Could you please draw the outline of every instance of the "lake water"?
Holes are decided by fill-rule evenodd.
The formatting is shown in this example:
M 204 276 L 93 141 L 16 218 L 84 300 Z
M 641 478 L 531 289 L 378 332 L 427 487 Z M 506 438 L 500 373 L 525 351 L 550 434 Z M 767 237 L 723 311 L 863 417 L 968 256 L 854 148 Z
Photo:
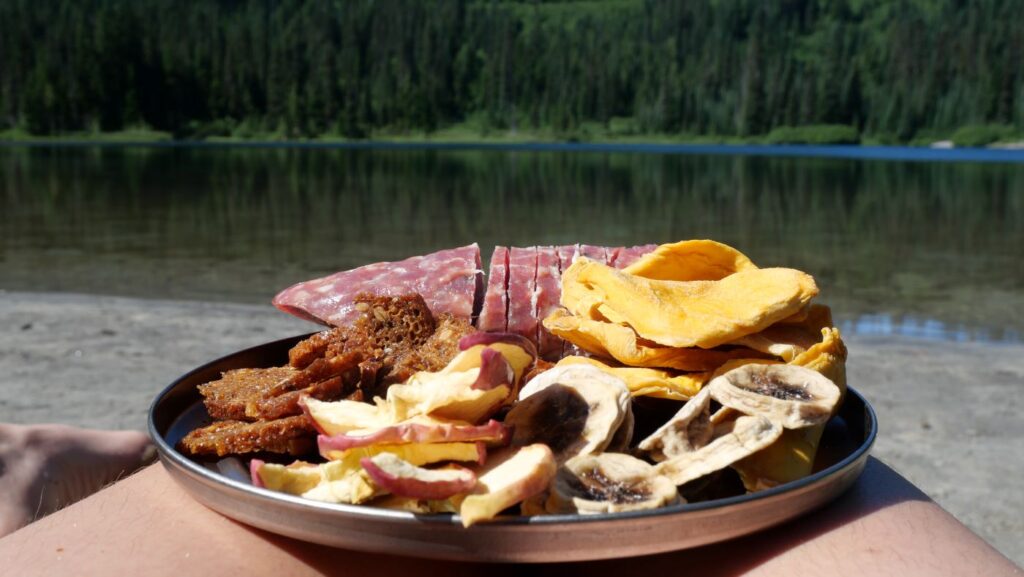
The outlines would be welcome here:
M 636 154 L 617 149 L 501 149 L 190 147 L 0 147 L 0 290 L 71 292 L 264 303 L 290 283 L 373 261 L 395 259 L 477 241 L 487 256 L 495 244 L 523 245 L 572 243 L 622 245 L 707 237 L 734 245 L 761 266 L 790 266 L 813 273 L 845 333 L 894 334 L 940 339 L 1021 342 L 1024 336 L 1024 164 L 1000 162 L 927 162 L 868 159 L 714 154 Z

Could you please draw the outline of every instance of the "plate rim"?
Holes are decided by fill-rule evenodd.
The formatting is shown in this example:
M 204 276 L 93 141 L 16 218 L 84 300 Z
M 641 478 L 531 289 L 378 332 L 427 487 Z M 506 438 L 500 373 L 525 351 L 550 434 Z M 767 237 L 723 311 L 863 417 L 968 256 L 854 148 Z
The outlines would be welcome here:
M 379 508 L 370 506 L 321 502 L 253 486 L 218 473 L 191 460 L 169 444 L 156 424 L 156 413 L 167 396 L 194 375 L 237 356 L 263 349 L 296 342 L 315 333 L 307 333 L 264 343 L 229 353 L 189 370 L 161 390 L 150 404 L 147 420 L 148 432 L 165 464 L 169 462 L 193 476 L 246 495 L 320 512 L 335 512 L 351 518 L 363 518 L 421 524 L 462 525 L 458 513 L 435 513 L 423 514 Z M 875 443 L 878 431 L 877 414 L 866 398 L 852 387 L 846 386 L 846 397 L 854 396 L 863 406 L 867 425 L 864 440 L 846 456 L 826 468 L 802 478 L 768 489 L 747 494 L 693 503 L 683 503 L 646 510 L 581 515 L 577 514 L 562 514 L 527 516 L 522 515 L 498 517 L 480 526 L 505 527 L 567 524 L 582 525 L 612 521 L 656 518 L 729 507 L 772 498 L 779 495 L 794 493 L 828 479 L 855 464 L 867 455 Z

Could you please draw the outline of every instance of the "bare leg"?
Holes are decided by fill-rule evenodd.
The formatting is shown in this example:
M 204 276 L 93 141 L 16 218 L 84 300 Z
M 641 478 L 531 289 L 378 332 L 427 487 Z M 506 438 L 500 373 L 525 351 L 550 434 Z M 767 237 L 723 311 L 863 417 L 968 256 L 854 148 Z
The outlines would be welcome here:
M 0 536 L 5 535 L 87 496 L 142 466 L 153 454 L 148 436 L 138 431 L 98 431 L 58 425 L 35 425 L 25 426 L 0 424 L 0 496 Z
M 151 575 L 226 575 L 244 567 L 247 577 L 333 574 L 386 576 L 395 574 L 492 575 L 561 575 L 591 572 L 595 575 L 737 575 L 902 575 L 974 575 L 997 576 L 1018 574 L 1020 570 L 892 470 L 873 459 L 854 488 L 835 503 L 818 512 L 776 528 L 731 541 L 687 551 L 632 559 L 544 566 L 482 565 L 422 560 L 328 548 L 277 536 L 230 521 L 197 503 L 158 466 L 152 466 L 78 504 L 0 540 L 0 559 L 6 559 L 4 569 L 18 575 L 138 574 Z

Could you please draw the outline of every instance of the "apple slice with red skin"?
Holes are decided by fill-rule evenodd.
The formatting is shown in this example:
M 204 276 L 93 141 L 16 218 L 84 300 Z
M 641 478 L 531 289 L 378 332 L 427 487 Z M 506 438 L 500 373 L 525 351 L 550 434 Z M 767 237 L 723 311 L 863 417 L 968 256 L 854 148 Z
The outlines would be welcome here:
M 512 333 L 501 333 L 477 332 L 465 336 L 460 339 L 458 344 L 459 350 L 464 352 L 477 346 L 481 346 L 501 353 L 513 368 L 515 375 L 515 381 L 518 382 L 526 371 L 537 360 L 537 352 L 534 344 L 521 335 Z M 468 367 L 460 367 L 456 370 L 463 370 Z M 462 365 L 463 362 L 457 362 L 456 365 Z M 471 362 L 467 357 L 464 362 Z
M 502 353 L 492 348 L 486 348 L 481 351 L 480 367 L 478 377 L 470 388 L 481 390 L 489 390 L 504 385 L 511 387 L 514 382 L 515 376 L 513 368 Z
M 251 459 L 249 469 L 252 485 L 258 488 L 266 488 L 259 474 L 259 470 L 265 463 L 265 461 L 258 459 Z
M 342 451 L 354 448 L 380 444 L 433 443 L 465 442 L 478 441 L 496 445 L 507 444 L 509 437 L 509 429 L 499 421 L 491 419 L 482 426 L 441 423 L 426 423 L 408 422 L 382 428 L 367 434 L 355 435 L 351 434 L 319 435 L 317 441 L 320 454 L 325 455 L 327 451 Z
M 459 512 L 463 526 L 468 527 L 480 521 L 493 518 L 507 508 L 547 489 L 551 481 L 555 477 L 558 465 L 550 448 L 543 444 L 538 443 L 520 448 L 507 448 L 489 458 L 479 474 L 476 486 L 471 493 L 457 502 Z
M 359 462 L 376 485 L 392 494 L 407 498 L 433 500 L 448 498 L 460 493 L 465 493 L 472 490 L 476 484 L 476 476 L 471 470 L 454 465 L 441 469 L 428 469 L 415 466 L 389 453 L 382 453 L 369 458 L 364 458 Z
M 536 349 L 533 343 L 528 339 L 516 333 L 498 332 L 487 332 L 479 331 L 464 336 L 460 339 L 458 344 L 459 350 L 466 350 L 474 346 L 480 345 L 489 346 L 498 343 L 503 343 L 518 346 L 535 359 L 537 355 Z

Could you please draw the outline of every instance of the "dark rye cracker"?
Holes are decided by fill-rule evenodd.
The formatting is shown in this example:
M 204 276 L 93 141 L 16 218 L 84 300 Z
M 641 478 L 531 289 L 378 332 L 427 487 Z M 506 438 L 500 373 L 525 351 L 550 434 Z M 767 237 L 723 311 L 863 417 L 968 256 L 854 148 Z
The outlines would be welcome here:
M 459 338 L 477 330 L 464 318 L 443 314 L 436 320 L 420 295 L 389 297 L 361 294 L 355 297 L 355 308 L 361 315 L 351 326 L 317 333 L 295 345 L 289 353 L 289 361 L 304 366 L 301 370 L 292 366 L 228 371 L 218 380 L 199 386 L 208 412 L 217 422 L 191 432 L 180 444 L 182 451 L 194 455 L 219 455 L 265 452 L 299 455 L 311 449 L 314 435 L 312 425 L 301 412 L 300 399 L 307 396 L 325 401 L 342 399 L 361 400 L 385 393 L 389 384 L 403 382 L 417 370 L 438 371 L 456 355 Z

